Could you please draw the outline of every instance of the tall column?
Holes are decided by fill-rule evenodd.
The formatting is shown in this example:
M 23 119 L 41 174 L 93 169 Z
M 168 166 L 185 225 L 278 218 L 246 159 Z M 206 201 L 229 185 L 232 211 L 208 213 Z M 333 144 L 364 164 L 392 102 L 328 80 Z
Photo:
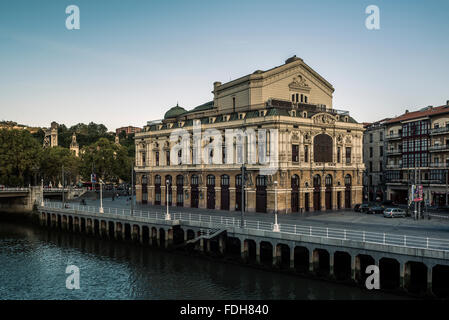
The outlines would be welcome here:
M 309 272 L 312 273 L 314 272 L 314 253 L 313 249 L 310 249 L 309 252 Z
M 336 210 L 338 209 L 337 206 L 337 189 L 336 187 L 332 187 L 332 210 Z
M 259 265 L 261 263 L 260 256 L 260 242 L 256 240 L 256 261 Z
M 325 190 L 326 188 L 325 187 L 321 187 L 320 192 L 320 199 L 321 207 L 321 211 L 325 211 L 326 210 L 325 195 L 326 195 Z M 324 178 L 323 176 L 323 182 L 321 183 L 324 183 Z
M 331 251 L 329 253 L 329 274 L 332 279 L 334 276 L 334 255 L 335 253 Z
M 429 295 L 433 295 L 432 285 L 433 281 L 432 282 L 433 272 L 433 267 L 430 263 L 427 267 L 427 294 Z
M 226 243 L 224 238 L 221 234 L 219 237 L 219 249 L 221 254 L 224 254 L 225 252 L 226 247 Z
M 247 258 L 248 242 L 241 239 L 240 241 L 241 247 L 241 258 L 242 260 L 246 260 Z
M 215 208 L 216 210 L 220 210 L 221 208 L 221 187 L 215 187 Z M 219 182 L 219 179 L 218 180 Z
M 168 248 L 169 244 L 169 230 L 165 230 L 165 239 L 164 244 L 165 248 Z
M 246 211 L 251 212 L 255 212 L 256 210 L 256 190 L 257 189 L 246 186 L 245 191 L 246 197 L 245 195 L 246 207 Z M 267 193 L 267 198 L 268 198 L 268 194 Z M 268 199 L 267 200 L 267 205 L 268 203 Z
M 293 247 L 289 247 L 290 249 L 290 269 L 294 269 L 295 265 L 294 266 L 295 248 Z
M 231 187 L 229 188 L 230 204 L 230 211 L 235 211 L 236 205 L 236 189 L 235 187 Z M 234 180 L 234 178 L 231 178 L 231 180 Z
M 356 281 L 356 257 L 355 255 L 351 255 L 351 279 L 354 281 Z
M 273 250 L 272 255 L 273 259 L 272 263 L 273 267 L 277 267 L 279 263 L 281 250 L 280 246 L 273 244 L 272 247 Z

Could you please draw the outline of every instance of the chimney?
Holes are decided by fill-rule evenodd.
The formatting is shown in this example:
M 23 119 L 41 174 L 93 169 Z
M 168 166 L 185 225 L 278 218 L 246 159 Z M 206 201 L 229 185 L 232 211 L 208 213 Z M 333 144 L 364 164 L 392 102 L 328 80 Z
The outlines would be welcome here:
M 409 113 L 409 110 L 407 108 L 405 111 L 405 114 Z
M 446 103 L 447 106 L 449 106 L 449 100 L 447 100 Z

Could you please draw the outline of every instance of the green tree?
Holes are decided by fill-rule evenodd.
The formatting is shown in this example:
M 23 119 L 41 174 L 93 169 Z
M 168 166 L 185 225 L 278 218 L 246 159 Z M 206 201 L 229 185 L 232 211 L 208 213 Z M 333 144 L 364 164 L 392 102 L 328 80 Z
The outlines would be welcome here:
M 117 145 L 113 142 L 105 138 L 100 138 L 98 141 L 82 149 L 81 156 L 81 174 L 85 180 L 90 180 L 90 176 L 93 170 L 104 182 L 118 182 L 120 178 L 125 181 L 130 181 L 130 173 L 132 162 L 131 158 L 127 154 L 127 148 Z
M 41 163 L 40 168 L 45 182 L 47 183 L 51 182 L 53 186 L 57 186 L 61 182 L 62 184 L 62 166 L 64 166 L 64 181 L 69 184 L 72 184 L 76 182 L 76 178 L 79 173 L 80 163 L 80 159 L 75 156 L 69 149 L 57 146 L 59 147 L 48 148 L 43 150 L 41 159 Z
M 41 146 L 27 130 L 14 130 L 0 129 L 0 184 L 11 186 L 21 186 L 29 184 L 33 184 L 33 176 L 39 168 L 39 161 L 41 153 Z

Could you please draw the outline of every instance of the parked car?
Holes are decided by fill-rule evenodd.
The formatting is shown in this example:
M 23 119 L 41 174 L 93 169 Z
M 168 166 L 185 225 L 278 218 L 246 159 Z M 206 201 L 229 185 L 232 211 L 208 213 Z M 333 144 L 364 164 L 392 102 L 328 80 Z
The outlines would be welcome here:
M 355 212 L 361 212 L 361 204 L 355 204 L 354 209 Z
M 369 213 L 376 214 L 382 214 L 384 211 L 384 207 L 379 205 L 374 205 L 369 208 Z
M 398 208 L 386 208 L 383 213 L 384 217 L 394 218 L 395 217 L 405 217 L 406 215 L 406 211 L 402 209 Z
M 368 203 L 364 203 L 362 204 L 361 204 L 360 208 L 360 212 L 364 212 L 368 213 L 369 211 L 370 205 Z

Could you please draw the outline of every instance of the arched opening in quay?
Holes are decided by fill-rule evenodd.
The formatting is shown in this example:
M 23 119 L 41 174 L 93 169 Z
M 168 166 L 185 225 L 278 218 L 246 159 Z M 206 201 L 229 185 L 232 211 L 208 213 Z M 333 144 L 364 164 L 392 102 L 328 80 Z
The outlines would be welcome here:
M 298 246 L 294 248 L 294 265 L 296 272 L 304 274 L 308 272 L 309 268 L 309 250 L 305 247 Z
M 435 296 L 439 298 L 449 298 L 449 266 L 443 265 L 435 265 L 437 266 L 433 267 L 432 274 L 432 290 Z
M 159 237 L 160 243 L 160 247 L 165 247 L 166 239 L 165 241 L 166 235 L 166 231 L 162 228 L 160 228 L 159 231 L 160 236 Z
M 182 244 L 184 241 L 184 231 L 182 228 L 176 227 L 177 228 L 173 228 L 173 244 L 175 245 Z
M 382 289 L 391 290 L 398 289 L 400 286 L 400 263 L 396 259 L 388 258 L 383 257 L 379 261 L 379 266 L 380 286 Z
M 282 244 L 278 244 L 276 250 L 278 256 L 277 263 L 278 267 L 281 269 L 289 269 L 290 267 L 290 249 L 288 245 L 284 244 L 280 243 Z
M 330 256 L 328 251 L 323 249 L 315 249 L 313 253 L 314 273 L 319 277 L 326 277 L 329 275 L 330 271 Z
M 69 231 L 73 231 L 74 230 L 73 223 L 73 218 L 74 217 L 70 216 L 68 218 L 68 229 Z
M 100 233 L 100 224 L 99 220 L 95 219 L 94 222 L 93 235 L 98 236 Z
M 142 229 L 142 244 L 147 244 L 145 245 L 149 244 L 150 236 L 150 230 L 148 226 L 143 226 Z
M 369 275 L 370 274 L 366 274 L 366 268 L 371 265 L 375 265 L 375 261 L 374 258 L 368 255 L 360 254 L 356 256 L 355 268 L 356 270 L 356 280 L 359 284 L 364 286 L 366 280 Z
M 113 239 L 115 234 L 115 227 L 114 222 L 110 221 L 108 223 L 108 234 L 109 238 Z
M 84 232 L 82 233 L 86 232 L 86 222 L 85 218 L 81 218 L 80 228 L 81 232 Z
M 351 256 L 349 253 L 341 251 L 336 251 L 334 254 L 334 275 L 336 279 L 336 280 L 343 281 L 349 280 L 351 277 Z
M 124 224 L 124 240 L 130 240 L 131 238 L 131 228 L 130 224 L 126 224 L 128 223 Z
M 255 263 L 256 261 L 256 241 L 250 239 L 246 239 L 245 241 L 247 250 L 247 261 L 251 263 Z
M 62 220 L 61 215 L 58 214 L 57 217 L 57 227 L 60 228 L 61 228 L 62 224 Z
M 273 261 L 273 247 L 271 243 L 266 241 L 261 241 L 260 244 L 260 261 L 262 265 L 270 266 L 271 268 Z
M 242 257 L 241 256 L 241 247 L 240 240 L 239 238 L 231 237 L 227 237 L 226 240 L 226 244 L 227 256 L 234 259 Z
M 424 295 L 427 291 L 427 267 L 424 263 L 412 261 L 406 262 L 405 273 L 405 286 L 408 292 L 412 294 L 419 295 Z

